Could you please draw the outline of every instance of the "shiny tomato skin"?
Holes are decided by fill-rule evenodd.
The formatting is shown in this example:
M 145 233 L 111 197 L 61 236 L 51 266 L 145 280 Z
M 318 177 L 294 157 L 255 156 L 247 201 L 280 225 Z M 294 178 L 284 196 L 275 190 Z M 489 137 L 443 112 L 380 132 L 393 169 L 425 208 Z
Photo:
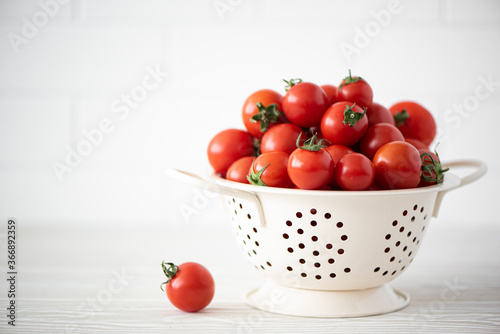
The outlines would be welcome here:
M 388 123 L 395 126 L 395 123 L 394 118 L 389 109 L 378 103 L 373 102 L 371 106 L 367 109 L 367 113 L 366 113 L 368 120 L 368 122 L 370 126 L 375 124 L 382 123 Z
M 250 168 L 255 158 L 256 157 L 251 156 L 243 157 L 233 162 L 227 171 L 226 175 L 226 179 L 231 181 L 243 183 L 249 183 L 247 177 L 249 173 Z
M 337 92 L 337 99 L 340 101 L 351 101 L 362 107 L 371 107 L 373 100 L 373 92 L 371 87 L 365 80 L 361 78 L 357 82 L 344 84 L 346 82 L 345 79 L 339 84 L 339 89 Z
M 195 312 L 207 307 L 213 298 L 215 290 L 215 284 L 212 276 L 208 270 L 200 264 L 193 262 L 187 262 L 178 266 L 177 274 L 172 279 L 169 283 L 166 284 L 166 293 L 171 303 L 180 310 L 187 312 Z
M 436 135 L 437 129 L 435 120 L 432 114 L 423 106 L 415 102 L 408 101 L 404 101 L 395 104 L 389 108 L 390 112 L 394 115 L 398 114 L 404 110 L 408 113 L 408 117 L 403 124 L 396 124 L 398 128 L 405 138 L 414 138 L 422 142 L 428 146 L 432 143 Z
M 236 129 L 226 129 L 215 135 L 210 142 L 207 149 L 207 155 L 210 164 L 216 173 L 225 177 L 225 173 L 232 163 L 242 157 L 254 155 L 253 137 L 248 133 L 242 130 Z
M 321 121 L 321 132 L 324 138 L 330 142 L 330 144 L 338 144 L 350 147 L 357 143 L 367 130 L 368 126 L 368 120 L 365 114 L 353 127 L 352 127 L 344 123 L 344 110 L 346 109 L 346 105 L 351 106 L 352 110 L 357 113 L 362 113 L 364 112 L 362 108 L 349 101 L 342 101 L 334 104 L 327 109 Z
M 337 102 L 337 92 L 338 88 L 336 86 L 330 85 L 321 85 L 323 86 L 319 86 L 322 88 L 326 95 L 328 100 L 328 104 L 331 105 Z
M 264 168 L 266 168 L 261 175 L 261 180 L 266 186 L 271 187 L 289 188 L 293 188 L 294 185 L 290 179 L 287 170 L 289 155 L 286 153 L 277 151 L 273 152 L 264 153 L 260 155 L 256 158 L 254 163 L 253 170 L 255 174 Z
M 353 153 L 354 151 L 349 147 L 342 145 L 335 144 L 329 146 L 324 149 L 331 155 L 335 165 L 336 165 L 341 158 L 348 153 Z M 338 188 L 337 183 L 336 185 L 334 174 L 333 176 L 329 182 L 329 186 L 334 189 Z
M 406 142 L 400 141 L 395 141 L 383 145 L 376 153 L 373 159 L 373 163 L 375 167 L 375 178 L 378 185 L 383 189 L 399 189 L 414 188 L 418 186 L 420 182 L 422 165 L 419 152 L 414 146 Z
M 263 89 L 253 93 L 248 97 L 244 103 L 242 110 L 242 119 L 246 129 L 250 134 L 256 138 L 260 139 L 264 133 L 261 132 L 260 121 L 255 122 L 255 123 L 251 121 L 251 117 L 259 113 L 259 111 L 256 105 L 259 101 L 265 108 L 272 104 L 277 104 L 277 109 L 282 112 L 282 106 L 283 96 L 277 92 L 273 90 L 267 89 Z M 274 125 L 276 123 L 271 123 L 270 127 Z
M 361 138 L 359 148 L 361 153 L 365 155 L 370 159 L 372 159 L 379 148 L 385 144 L 394 141 L 404 141 L 404 138 L 400 131 L 394 126 L 390 124 L 386 123 L 379 123 L 369 127 L 363 137 Z
M 294 124 L 290 123 L 285 123 L 276 125 L 271 128 L 263 135 L 260 148 L 262 153 L 277 151 L 286 152 L 284 153 L 290 154 L 297 148 L 296 143 L 297 139 L 299 136 L 303 139 L 307 139 L 307 137 L 303 130 L 298 126 Z
M 356 191 L 367 190 L 373 183 L 375 175 L 375 169 L 373 164 L 369 158 L 360 153 L 348 153 L 341 158 L 337 163 L 335 167 L 334 174 L 335 182 L 343 189 Z
M 321 121 L 322 116 L 329 105 L 328 99 L 325 93 L 321 87 L 313 83 L 307 82 L 301 82 L 293 86 L 288 90 L 283 99 L 283 112 L 289 121 L 301 127 L 310 127 L 318 125 Z
M 290 178 L 297 188 L 310 190 L 321 189 L 325 187 L 331 179 L 334 171 L 334 163 L 330 154 L 323 148 L 321 148 L 315 152 L 297 148 L 289 157 L 288 166 L 288 173 Z
M 429 149 L 428 145 L 425 144 L 421 141 L 417 139 L 408 137 L 409 138 L 405 138 L 405 141 L 411 144 L 416 148 L 419 150 L 423 149 L 427 150 Z

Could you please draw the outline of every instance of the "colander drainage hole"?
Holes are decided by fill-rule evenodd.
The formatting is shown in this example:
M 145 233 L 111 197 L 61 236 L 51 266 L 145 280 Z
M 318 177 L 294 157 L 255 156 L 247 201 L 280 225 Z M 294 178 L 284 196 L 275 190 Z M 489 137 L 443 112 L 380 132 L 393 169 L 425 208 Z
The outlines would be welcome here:
M 411 221 L 412 222 L 416 221 L 415 220 L 415 216 L 412 216 Z
M 293 268 L 290 266 L 288 266 L 287 269 L 289 271 L 293 271 Z
M 394 220 L 392 223 L 393 226 L 397 226 L 398 222 L 397 220 Z
M 407 209 L 406 211 L 405 209 L 402 214 L 404 215 L 402 216 L 406 216 L 408 213 Z
M 290 227 L 291 225 L 292 227 L 292 222 L 289 220 L 287 220 L 286 223 L 286 225 Z
M 272 264 L 268 261 L 265 263 L 270 267 L 272 267 Z
M 337 253 L 338 251 L 338 255 L 339 253 L 340 255 L 344 254 L 345 250 L 344 252 L 344 249 L 338 249 Z
M 391 275 L 395 275 L 397 271 L 393 271 Z
M 331 218 L 331 214 L 329 213 L 325 213 L 324 217 L 327 219 L 330 219 Z
M 333 278 L 337 277 L 336 276 L 336 274 L 334 273 L 330 273 L 330 277 Z
M 251 219 L 251 215 L 249 214 L 247 214 L 247 218 L 250 220 Z
M 318 262 L 317 262 L 313 265 L 317 268 L 321 267 L 321 264 Z
M 342 238 L 340 239 L 344 241 L 348 239 L 348 236 L 346 235 L 342 235 L 341 237 Z
M 376 272 L 380 271 L 380 267 L 376 267 L 374 270 L 374 272 Z
M 420 212 L 422 213 L 424 211 L 424 207 L 421 207 Z
M 397 241 L 395 245 L 397 247 L 399 247 L 401 243 L 400 241 Z
M 394 255 L 392 258 L 391 256 L 390 262 L 393 262 L 395 259 Z
M 258 248 L 259 244 L 258 241 L 255 241 L 255 244 Z
M 293 248 L 290 247 L 287 249 L 289 253 L 293 253 L 294 249 L 293 251 Z
M 332 249 L 333 247 L 333 245 L 329 243 L 326 245 L 327 250 L 328 249 Z
M 313 219 L 310 223 L 312 227 L 313 227 L 317 226 L 317 222 L 314 220 Z
M 313 255 L 315 256 L 319 256 L 319 251 L 315 250 L 314 252 L 313 250 Z
M 239 205 L 240 209 L 243 209 L 242 204 L 240 202 Z
M 345 274 L 346 273 L 350 273 L 351 271 L 351 269 L 347 267 L 347 268 L 344 269 Z
M 300 260 L 299 258 L 299 263 L 304 264 L 305 264 L 306 260 L 305 262 L 305 259 L 301 258 Z
M 311 240 L 314 242 L 318 241 L 318 237 L 317 236 L 313 236 L 312 235 Z
M 305 278 L 306 276 L 307 278 L 307 274 L 305 273 L 301 273 L 301 276 Z
M 343 223 L 341 222 L 339 222 L 335 225 L 339 228 L 342 228 L 343 227 Z
M 297 212 L 296 215 L 297 218 L 301 218 L 302 217 L 302 213 L 301 212 Z
M 303 229 L 299 228 L 297 231 L 298 234 L 303 234 L 304 233 Z
M 318 212 L 317 211 L 315 208 L 312 208 L 310 211 L 311 214 L 314 215 Z
M 322 278 L 320 275 L 316 275 L 315 277 L 318 281 L 319 280 Z
M 284 233 L 283 236 L 284 239 L 288 239 L 289 237 L 290 236 L 286 233 Z
M 254 233 L 257 233 L 257 229 L 254 227 L 253 229 Z
M 391 234 L 387 234 L 385 237 L 386 240 L 389 240 L 391 238 Z
M 328 259 L 328 261 L 329 264 L 334 264 L 335 262 L 336 261 L 332 258 Z
M 416 211 L 418 207 L 418 206 L 416 203 L 413 208 L 414 211 Z
M 382 275 L 384 276 L 388 274 L 388 271 L 384 271 Z
M 304 249 L 305 247 L 306 246 L 302 243 L 298 244 L 298 246 L 300 249 Z

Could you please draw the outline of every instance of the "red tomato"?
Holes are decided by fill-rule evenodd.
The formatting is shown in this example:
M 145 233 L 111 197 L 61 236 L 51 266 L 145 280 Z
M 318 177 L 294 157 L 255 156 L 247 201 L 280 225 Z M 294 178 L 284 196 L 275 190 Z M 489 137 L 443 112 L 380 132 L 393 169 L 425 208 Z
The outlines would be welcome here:
M 249 173 L 250 168 L 255 158 L 256 157 L 251 156 L 243 157 L 233 162 L 227 171 L 226 175 L 226 179 L 232 181 L 243 183 L 249 183 L 247 177 Z
M 436 128 L 436 123 L 431 113 L 421 105 L 414 102 L 405 101 L 397 103 L 390 107 L 390 111 L 394 116 L 396 125 L 405 138 L 414 138 L 422 141 L 425 145 L 429 146 L 435 138 L 437 129 Z
M 444 178 L 444 173 L 449 169 L 443 169 L 438 154 L 426 149 L 418 149 L 419 153 L 421 157 L 422 165 L 422 170 L 421 179 L 419 187 L 428 186 L 438 184 L 443 182 Z
M 400 141 L 395 141 L 383 145 L 376 153 L 373 159 L 373 163 L 375 167 L 375 179 L 379 186 L 384 189 L 396 189 L 413 188 L 417 187 L 420 182 L 422 164 L 418 150 L 412 145 L 406 142 Z
M 301 139 L 307 139 L 307 138 L 303 130 L 298 126 L 294 124 L 290 123 L 284 123 L 276 125 L 271 128 L 263 135 L 260 148 L 262 153 L 277 151 L 286 152 L 284 153 L 290 154 L 297 148 L 296 143 L 297 139 L 300 135 Z
M 321 132 L 324 138 L 332 144 L 338 144 L 346 146 L 353 146 L 365 133 L 368 127 L 368 121 L 362 108 L 351 102 L 344 101 L 342 102 L 338 102 L 329 107 L 322 118 L 321 125 Z
M 419 150 L 423 149 L 428 150 L 428 146 L 421 141 L 417 139 L 413 138 L 405 138 L 405 141 L 411 144 L 416 148 Z
M 251 135 L 259 139 L 260 139 L 265 131 L 262 131 L 261 126 L 262 126 L 261 121 L 252 121 L 252 117 L 258 115 L 260 111 L 257 105 L 259 102 L 267 111 L 263 111 L 261 117 L 263 117 L 265 125 L 264 128 L 266 129 L 275 123 L 279 121 L 279 114 L 282 110 L 282 106 L 283 96 L 275 91 L 267 89 L 263 89 L 253 93 L 246 100 L 243 106 L 242 115 L 243 122 L 246 128 Z M 275 103 L 275 108 L 269 107 Z M 263 110 L 265 109 L 259 108 Z
M 371 107 L 373 98 L 373 93 L 371 87 L 365 80 L 360 77 L 351 77 L 351 72 L 349 69 L 349 76 L 344 79 L 339 86 L 337 97 L 338 101 L 343 101 L 343 100 L 355 102 L 358 105 L 362 107 Z
M 220 132 L 212 138 L 208 146 L 207 153 L 209 161 L 215 172 L 224 176 L 227 170 L 233 162 L 242 157 L 254 155 L 253 137 L 248 133 L 242 130 L 236 129 L 227 129 Z
M 335 165 L 336 165 L 341 158 L 348 153 L 353 153 L 354 151 L 350 148 L 346 146 L 342 145 L 334 144 L 336 145 L 331 145 L 324 149 L 331 155 Z M 331 188 L 338 188 L 336 183 L 335 181 L 335 177 L 333 176 L 329 182 L 330 183 L 328 183 Z
M 328 104 L 331 105 L 337 102 L 337 87 L 336 87 L 332 85 L 321 85 L 323 86 L 319 86 L 322 88 L 326 95 L 328 100 Z
M 335 181 L 343 190 L 365 190 L 369 188 L 374 181 L 375 173 L 374 165 L 369 158 L 359 153 L 348 153 L 341 158 L 337 163 L 335 167 L 334 174 Z
M 171 303 L 180 310 L 187 312 L 195 312 L 207 307 L 213 298 L 215 290 L 215 286 L 213 278 L 209 271 L 203 266 L 197 263 L 189 262 L 177 266 L 172 263 L 168 263 L 162 262 L 162 268 L 168 279 L 164 284 L 166 284 L 166 293 Z
M 395 125 L 394 117 L 393 116 L 389 110 L 380 104 L 373 102 L 371 106 L 367 109 L 367 113 L 366 113 L 368 120 L 368 122 L 370 126 L 375 124 L 382 123 L 388 123 L 392 125 Z
M 334 162 L 331 156 L 324 148 L 320 140 L 319 142 L 316 136 L 314 136 L 305 141 L 304 145 L 299 147 L 290 155 L 288 163 L 288 174 L 293 183 L 300 189 L 321 189 L 325 187 L 332 178 L 334 167 Z
M 262 154 L 256 158 L 250 170 L 250 183 L 263 186 L 287 188 L 292 188 L 293 184 L 288 175 L 287 167 L 289 156 L 287 153 L 276 151 L 278 152 L 270 152 Z
M 311 127 L 319 124 L 323 115 L 329 104 L 328 99 L 323 89 L 315 84 L 307 82 L 301 82 L 292 86 L 287 92 L 283 99 L 283 111 L 287 119 L 291 122 L 301 127 Z
M 404 141 L 404 138 L 400 131 L 394 126 L 390 124 L 386 123 L 380 123 L 369 127 L 364 135 L 361 139 L 359 148 L 361 153 L 372 159 L 379 148 L 385 144 L 394 141 Z

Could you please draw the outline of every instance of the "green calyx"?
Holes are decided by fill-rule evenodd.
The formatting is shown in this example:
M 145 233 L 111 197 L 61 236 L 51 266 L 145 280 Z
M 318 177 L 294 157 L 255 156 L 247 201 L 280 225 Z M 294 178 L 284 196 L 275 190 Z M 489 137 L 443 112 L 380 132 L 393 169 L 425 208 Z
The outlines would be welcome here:
M 325 142 L 329 144 L 330 143 L 328 140 L 324 139 L 318 139 L 316 133 L 314 133 L 312 137 L 306 140 L 302 139 L 300 139 L 302 134 L 302 132 L 298 137 L 296 142 L 296 146 L 301 149 L 309 151 L 316 152 L 320 150 L 321 148 L 325 148 L 329 145 L 322 144 Z M 302 145 L 299 143 L 303 141 Z
M 443 169 L 437 152 L 435 149 L 434 153 L 438 159 L 437 161 L 433 158 L 431 154 L 425 152 L 421 154 L 422 167 L 421 168 L 421 177 L 423 181 L 430 182 L 435 182 L 438 184 L 442 183 L 444 178 L 444 173 L 448 171 L 450 168 Z M 433 171 L 435 176 L 433 178 Z
M 167 280 L 160 285 L 161 290 L 163 291 L 163 285 L 168 283 L 174 278 L 178 271 L 178 266 L 172 263 L 165 263 L 163 260 L 162 262 L 162 268 L 164 273 L 167 277 Z
M 260 122 L 260 132 L 266 132 L 270 124 L 278 121 L 282 113 L 278 109 L 277 104 L 271 104 L 266 107 L 259 101 L 256 105 L 258 109 L 258 113 L 254 115 L 250 118 L 251 122 L 255 123 Z
M 283 80 L 287 85 L 285 86 L 285 90 L 287 91 L 295 85 L 302 82 L 302 79 L 298 78 L 296 79 L 291 79 L 288 81 L 284 79 Z
M 349 126 L 350 127 L 354 127 L 358 121 L 364 117 L 366 113 L 366 108 L 363 109 L 363 113 L 355 112 L 351 109 L 357 104 L 355 102 L 352 106 L 346 105 L 346 109 L 344 111 L 344 117 L 343 124 L 345 124 Z
M 352 77 L 351 75 L 351 71 L 349 68 L 349 76 L 343 79 L 343 83 L 339 86 L 338 91 L 339 93 L 343 86 L 348 84 L 355 83 L 363 79 L 360 77 Z
M 262 186 L 267 186 L 261 179 L 262 174 L 265 170 L 270 164 L 268 164 L 263 168 L 256 173 L 254 171 L 254 167 L 255 159 L 252 163 L 250 170 L 250 174 L 247 176 L 247 180 L 253 185 Z
M 406 123 L 407 119 L 409 119 L 409 114 L 408 114 L 406 109 L 403 109 L 403 110 L 395 114 L 393 117 L 394 118 L 396 127 L 398 127 Z

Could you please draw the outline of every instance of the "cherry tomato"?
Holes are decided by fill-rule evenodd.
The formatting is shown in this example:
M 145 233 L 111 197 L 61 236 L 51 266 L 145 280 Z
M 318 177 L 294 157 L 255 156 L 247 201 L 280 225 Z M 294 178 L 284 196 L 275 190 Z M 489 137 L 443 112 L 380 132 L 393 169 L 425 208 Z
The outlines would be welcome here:
M 371 106 L 367 109 L 367 113 L 366 113 L 368 120 L 368 122 L 370 126 L 375 124 L 382 123 L 388 123 L 392 125 L 395 125 L 395 121 L 393 116 L 389 110 L 380 104 L 373 102 Z
M 328 100 L 328 104 L 331 105 L 337 102 L 337 92 L 338 88 L 332 85 L 321 85 L 323 86 L 319 86 L 322 88 L 326 95 Z
M 303 139 L 307 139 L 307 137 L 303 130 L 298 126 L 294 124 L 290 123 L 284 123 L 276 125 L 271 128 L 263 135 L 260 148 L 262 153 L 277 151 L 286 152 L 284 153 L 291 154 L 296 148 L 296 141 L 299 136 Z
M 369 188 L 374 181 L 375 173 L 375 169 L 371 160 L 364 155 L 359 153 L 348 153 L 341 158 L 337 163 L 334 170 L 334 177 L 337 184 L 344 190 L 365 190 Z
M 242 157 L 254 155 L 253 137 L 248 133 L 242 130 L 236 129 L 227 129 L 220 132 L 213 137 L 208 146 L 207 153 L 209 162 L 216 173 L 220 174 L 224 177 L 227 170 L 232 163 Z
M 417 139 L 413 138 L 405 138 L 405 141 L 411 144 L 416 148 L 419 150 L 423 149 L 428 150 L 428 145 L 425 144 L 421 141 Z
M 395 104 L 389 108 L 390 112 L 394 115 L 396 125 L 405 138 L 414 138 L 422 141 L 425 145 L 429 146 L 435 138 L 437 129 L 436 128 L 436 123 L 431 113 L 421 105 L 417 103 L 408 101 L 404 101 Z
M 282 106 L 283 96 L 275 91 L 268 89 L 262 89 L 251 94 L 246 100 L 243 106 L 242 115 L 243 122 L 248 132 L 253 136 L 259 139 L 261 138 L 267 128 L 275 124 L 279 121 L 279 114 L 282 110 Z M 252 121 L 252 117 L 256 117 L 263 120 Z
M 291 188 L 294 186 L 288 175 L 287 167 L 289 156 L 287 153 L 278 151 L 272 152 L 264 153 L 257 157 L 252 165 L 250 172 L 249 180 L 251 184 L 272 187 Z
M 255 158 L 256 157 L 251 156 L 243 157 L 233 162 L 227 171 L 226 175 L 226 179 L 232 181 L 243 183 L 249 183 L 247 177 L 249 173 L 250 168 Z
M 348 153 L 353 153 L 354 151 L 350 148 L 346 146 L 342 145 L 334 144 L 336 145 L 331 145 L 325 148 L 325 149 L 331 155 L 335 165 L 336 165 L 341 158 Z M 335 181 L 335 177 L 333 176 L 329 182 L 328 184 L 331 188 L 335 189 L 338 188 L 336 183 Z
M 325 187 L 331 179 L 334 171 L 334 162 L 330 154 L 325 149 L 320 140 L 318 143 L 316 136 L 313 136 L 305 142 L 303 146 L 300 146 L 290 155 L 288 163 L 288 173 L 293 183 L 300 189 L 321 189 Z
M 362 107 L 368 107 L 372 106 L 373 94 L 372 90 L 370 86 L 365 80 L 360 77 L 351 77 L 351 72 L 349 69 L 349 76 L 345 78 L 340 84 L 338 89 L 337 96 L 338 101 L 343 101 L 343 100 L 355 102 L 358 105 Z
M 334 104 L 328 108 L 323 117 L 321 123 L 321 132 L 324 138 L 332 144 L 338 144 L 346 146 L 353 146 L 365 133 L 368 127 L 368 121 L 364 110 L 360 107 L 352 102 L 342 101 Z
M 380 147 L 387 143 L 394 141 L 404 141 L 404 138 L 400 131 L 394 126 L 390 124 L 386 123 L 379 123 L 369 127 L 363 137 L 361 138 L 359 148 L 361 153 L 372 159 L 375 154 Z
M 161 285 L 166 284 L 166 293 L 171 303 L 180 310 L 187 312 L 196 312 L 208 306 L 213 298 L 215 290 L 215 286 L 213 278 L 209 271 L 203 266 L 194 262 L 187 262 L 177 266 L 172 263 L 168 263 L 162 262 L 162 267 L 164 272 L 168 279 Z
M 418 150 L 412 145 L 406 142 L 400 141 L 393 141 L 382 146 L 376 153 L 373 159 L 373 163 L 375 167 L 375 179 L 379 186 L 384 189 L 396 189 L 413 188 L 417 187 L 420 182 L 422 164 Z
M 419 153 L 421 157 L 422 165 L 421 181 L 420 182 L 419 187 L 428 186 L 438 184 L 443 182 L 444 178 L 444 173 L 449 169 L 443 169 L 437 152 L 432 152 L 427 149 L 418 149 Z
M 295 84 L 288 90 L 283 99 L 283 111 L 287 119 L 291 122 L 301 127 L 311 127 L 319 124 L 323 115 L 329 104 L 327 96 L 321 87 L 313 83 L 307 82 L 300 82 Z

